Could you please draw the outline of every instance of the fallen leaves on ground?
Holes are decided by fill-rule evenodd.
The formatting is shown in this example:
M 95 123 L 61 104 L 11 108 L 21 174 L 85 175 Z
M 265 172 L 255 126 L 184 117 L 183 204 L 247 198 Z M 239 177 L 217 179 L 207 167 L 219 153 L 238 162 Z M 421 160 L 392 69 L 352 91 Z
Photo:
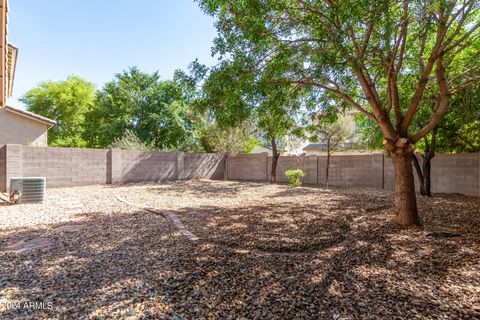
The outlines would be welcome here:
M 1 319 L 31 318 L 126 319 L 362 319 L 411 318 L 426 319 L 464 319 L 480 317 L 480 199 L 460 196 L 438 195 L 417 200 L 426 227 L 401 229 L 392 223 L 392 193 L 380 190 L 345 188 L 289 188 L 283 185 L 214 181 L 185 181 L 150 185 L 68 188 L 49 191 L 51 196 L 64 195 L 78 198 L 84 208 L 61 208 L 53 202 L 36 207 L 43 213 L 23 222 L 19 206 L 0 208 L 0 215 L 16 215 L 15 224 L 0 229 L 0 301 L 52 301 L 53 308 L 49 310 L 0 310 Z M 118 203 L 116 195 L 157 208 L 174 211 L 190 231 L 202 238 L 199 244 L 186 240 L 165 218 Z M 44 248 L 16 253 L 1 251 L 13 242 L 41 237 L 51 239 L 53 244 Z M 435 237 L 426 235 L 441 232 L 459 234 L 455 237 Z M 82 228 L 67 227 L 80 224 Z

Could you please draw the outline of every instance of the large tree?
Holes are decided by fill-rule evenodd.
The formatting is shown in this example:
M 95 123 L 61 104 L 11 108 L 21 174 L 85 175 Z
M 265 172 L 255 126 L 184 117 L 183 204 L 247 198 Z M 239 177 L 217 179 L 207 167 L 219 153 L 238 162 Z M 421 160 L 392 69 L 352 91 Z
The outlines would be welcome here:
M 226 59 L 246 56 L 255 61 L 255 71 L 274 65 L 278 81 L 301 84 L 341 99 L 371 119 L 381 130 L 384 137 L 383 143 L 393 159 L 395 175 L 395 221 L 401 225 L 421 225 L 417 209 L 413 171 L 411 163 L 416 143 L 432 131 L 444 116 L 448 106 L 452 89 L 450 79 L 460 79 L 456 86 L 467 86 L 476 80 L 471 76 L 472 70 L 479 67 L 478 48 L 474 45 L 480 38 L 479 3 L 475 0 L 427 0 L 423 1 L 381 0 L 362 1 L 358 0 L 322 1 L 298 0 L 243 1 L 221 0 L 198 0 L 202 9 L 209 14 L 216 17 L 219 36 L 215 43 L 216 52 Z M 412 130 L 411 125 L 422 102 L 426 97 L 427 86 L 435 91 L 437 98 L 428 122 L 418 130 Z M 413 78 L 414 92 L 401 90 L 404 83 L 411 83 Z
M 106 147 L 116 140 L 124 136 L 126 131 L 130 130 L 144 142 L 154 148 L 163 149 L 180 149 L 188 151 L 190 145 L 197 143 L 196 124 L 192 119 L 188 103 L 185 98 L 183 85 L 175 81 L 170 80 L 162 81 L 157 72 L 150 74 L 141 71 L 134 67 L 118 74 L 97 93 L 94 109 L 86 115 L 89 127 L 86 131 L 86 139 L 92 147 Z
M 58 123 L 49 131 L 48 142 L 49 146 L 72 147 L 85 147 L 87 143 L 83 138 L 85 130 L 85 115 L 93 108 L 94 102 L 94 85 L 86 80 L 76 76 L 69 76 L 66 80 L 58 81 L 45 81 L 40 83 L 37 87 L 30 90 L 19 100 L 26 105 L 27 110 L 54 120 Z

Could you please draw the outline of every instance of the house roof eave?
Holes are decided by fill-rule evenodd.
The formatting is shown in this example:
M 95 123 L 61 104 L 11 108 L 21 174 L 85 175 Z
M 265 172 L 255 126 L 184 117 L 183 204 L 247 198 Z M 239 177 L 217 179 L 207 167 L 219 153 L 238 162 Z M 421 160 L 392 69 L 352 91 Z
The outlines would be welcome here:
M 35 121 L 48 125 L 49 128 L 53 127 L 57 122 L 53 120 L 36 114 L 31 112 L 12 107 L 7 105 L 6 107 L 5 105 L 5 110 L 8 112 L 13 113 L 22 117 L 28 118 Z

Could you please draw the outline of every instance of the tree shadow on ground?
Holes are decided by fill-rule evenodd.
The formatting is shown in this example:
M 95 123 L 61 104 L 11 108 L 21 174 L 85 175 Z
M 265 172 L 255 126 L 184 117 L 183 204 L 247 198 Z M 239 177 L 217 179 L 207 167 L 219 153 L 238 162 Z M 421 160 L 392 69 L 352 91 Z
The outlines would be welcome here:
M 84 219 L 73 223 L 62 223 L 28 231 L 12 233 L 0 239 L 1 270 L 0 281 L 0 296 L 11 301 L 37 301 L 52 302 L 53 310 L 0 310 L 0 319 L 31 317 L 37 319 L 52 317 L 73 318 L 88 317 L 95 310 L 109 308 L 110 315 L 116 318 L 126 318 L 126 312 L 135 310 L 135 304 L 141 301 L 149 303 L 149 296 L 157 295 L 157 282 L 161 280 L 164 272 L 168 272 L 171 254 L 170 245 L 173 249 L 178 245 L 191 245 L 183 239 L 176 242 L 181 237 L 162 216 L 140 211 L 132 214 L 106 215 L 95 213 L 85 214 Z M 7 245 L 22 240 L 34 239 L 41 236 L 52 240 L 53 244 L 46 248 L 23 252 L 5 252 Z M 64 232 L 62 226 L 83 226 L 79 232 Z M 168 305 L 158 305 L 158 311 L 168 311 Z
M 253 188 L 260 188 L 265 186 L 265 183 L 260 183 L 248 182 L 248 183 L 236 181 L 227 181 L 224 183 L 219 183 L 219 181 L 211 180 L 190 180 L 188 181 L 182 181 L 153 185 L 147 189 L 148 192 L 157 193 L 164 193 L 166 192 L 174 194 L 180 194 L 203 198 L 218 197 L 233 196 L 245 190 Z
M 449 214 L 449 222 L 453 222 L 466 232 L 460 238 L 439 239 L 426 236 L 429 228 L 402 229 L 392 223 L 392 215 L 388 213 L 388 196 L 373 205 L 368 197 L 361 202 L 354 193 L 330 200 L 327 208 L 312 204 L 302 204 L 285 202 L 276 206 L 251 206 L 235 209 L 216 208 L 186 209 L 178 212 L 194 233 L 217 245 L 235 249 L 257 249 L 258 259 L 263 259 L 266 276 L 264 285 L 271 289 L 264 293 L 266 302 L 255 306 L 262 310 L 258 315 L 267 316 L 271 312 L 287 317 L 306 318 L 330 318 L 336 313 L 347 317 L 388 318 L 392 317 L 407 318 L 418 316 L 425 318 L 465 318 L 479 316 L 480 309 L 474 309 L 479 296 L 473 288 L 480 283 L 478 279 L 477 261 L 480 257 L 479 230 L 472 234 L 470 224 L 476 225 L 479 221 L 467 221 L 459 214 Z M 448 210 L 448 206 L 441 208 L 434 205 L 434 210 L 423 213 L 427 218 Z M 308 215 L 316 213 L 322 218 L 308 220 Z M 449 229 L 448 225 L 439 223 L 433 228 Z M 274 255 L 279 251 L 299 254 Z M 366 210 L 360 210 L 359 202 L 368 206 Z M 276 282 L 272 282 L 270 276 L 280 275 Z M 308 244 L 297 241 L 311 237 Z M 332 227 L 342 231 L 341 235 L 332 231 Z M 277 239 L 260 237 L 266 233 Z M 333 213 L 335 219 L 327 219 L 328 213 Z M 346 229 L 342 230 L 342 223 L 347 223 Z M 252 303 L 245 292 L 244 298 Z M 294 216 L 303 216 L 300 220 L 296 220 Z M 274 260 L 279 265 L 269 265 Z M 471 199 L 475 205 L 479 199 Z M 283 305 L 272 309 L 272 305 Z
M 32 318 L 37 319 L 90 317 L 121 319 L 137 316 L 146 319 L 171 318 L 176 315 L 184 319 L 203 318 L 221 319 L 232 318 L 304 319 L 361 318 L 413 318 L 418 314 L 423 318 L 472 318 L 480 316 L 480 310 L 474 308 L 478 301 L 479 280 L 477 266 L 480 255 L 479 231 L 458 238 L 440 239 L 426 237 L 423 229 L 400 229 L 390 222 L 391 217 L 385 210 L 361 211 L 354 205 L 359 195 L 344 194 L 329 201 L 327 205 L 286 203 L 277 209 L 264 205 L 237 209 L 207 208 L 208 212 L 194 220 L 187 211 L 179 213 L 182 221 L 194 231 L 201 232 L 201 227 L 207 226 L 203 241 L 197 244 L 181 236 L 164 217 L 141 211 L 127 214 L 105 215 L 93 212 L 85 215 L 82 221 L 59 224 L 36 230 L 25 230 L 0 237 L 0 296 L 15 301 L 45 301 L 54 304 L 51 310 L 0 310 L 0 319 Z M 295 247 L 299 254 L 275 255 L 239 252 L 216 240 L 219 235 L 241 243 L 243 237 L 272 247 L 272 239 L 254 238 L 262 230 L 274 229 L 282 236 L 317 239 L 334 240 L 313 254 L 306 247 Z M 50 247 L 21 253 L 8 253 L 3 251 L 8 243 L 40 236 L 51 238 L 54 244 Z M 76 232 L 61 232 L 58 227 L 83 224 L 83 230 Z M 462 220 L 459 214 L 452 218 L 455 223 L 466 228 L 471 222 Z M 337 233 L 331 231 L 327 226 L 341 229 L 344 237 L 339 241 Z M 449 213 L 439 209 L 440 204 L 430 203 L 433 209 L 443 215 Z M 334 215 L 341 223 L 330 220 Z M 248 228 L 239 227 L 243 222 Z M 344 223 L 349 229 L 342 230 Z M 273 211 L 262 215 L 262 211 Z
M 303 204 L 283 203 L 275 205 L 250 205 L 232 208 L 209 206 L 203 206 L 199 208 L 187 208 L 177 211 L 185 225 L 196 235 L 216 244 L 244 250 L 258 250 L 268 252 L 310 252 L 317 251 L 343 241 L 350 228 L 348 220 L 353 218 L 351 214 L 339 215 L 335 212 L 319 214 L 319 210 L 315 206 Z

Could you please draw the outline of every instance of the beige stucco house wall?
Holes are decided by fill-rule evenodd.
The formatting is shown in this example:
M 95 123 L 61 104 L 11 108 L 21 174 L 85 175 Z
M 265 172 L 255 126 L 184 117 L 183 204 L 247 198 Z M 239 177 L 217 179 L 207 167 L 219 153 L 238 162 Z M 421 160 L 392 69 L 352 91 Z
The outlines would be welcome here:
M 18 144 L 34 146 L 47 146 L 47 131 L 54 123 L 53 121 L 46 119 L 38 119 L 38 116 L 33 114 L 29 115 L 26 111 L 15 109 L 11 107 L 4 108 L 0 108 L 0 145 L 9 144 Z

